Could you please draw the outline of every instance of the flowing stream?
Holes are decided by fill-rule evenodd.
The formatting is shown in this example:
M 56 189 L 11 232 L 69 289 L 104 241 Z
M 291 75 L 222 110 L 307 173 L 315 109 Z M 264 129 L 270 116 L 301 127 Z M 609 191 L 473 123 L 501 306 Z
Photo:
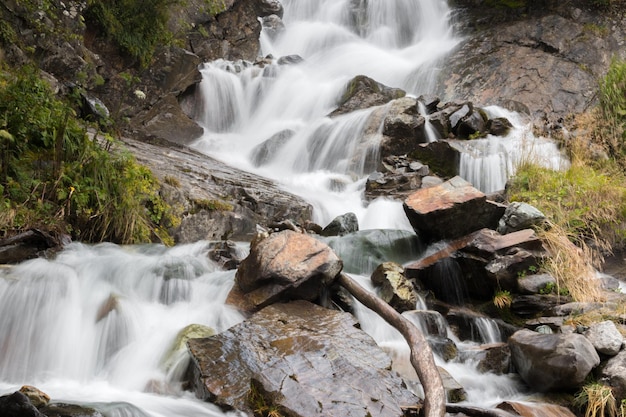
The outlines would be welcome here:
M 366 124 L 371 109 L 328 118 L 348 81 L 361 73 L 389 86 L 402 88 L 413 95 L 434 93 L 434 80 L 446 54 L 459 43 L 450 26 L 451 12 L 445 0 L 283 0 L 285 31 L 273 37 L 266 29 L 261 38 L 263 54 L 275 58 L 263 68 L 242 62 L 217 61 L 203 65 L 202 89 L 195 115 L 206 131 L 194 147 L 230 164 L 276 180 L 286 190 L 302 196 L 314 205 L 315 221 L 324 225 L 338 215 L 354 211 L 362 229 L 411 229 L 400 203 L 380 198 L 366 206 L 362 203 L 363 186 L 376 158 L 380 131 Z M 36 385 L 56 400 L 88 402 L 107 416 L 222 416 L 231 415 L 196 399 L 179 387 L 183 363 L 169 362 L 166 356 L 179 330 L 192 322 L 209 326 L 219 332 L 241 321 L 242 317 L 223 303 L 233 283 L 234 273 L 221 271 L 207 257 L 207 241 L 168 249 L 158 246 L 132 247 L 72 244 L 53 260 L 34 260 L 0 271 L 0 393 L 11 392 L 24 384 Z M 514 377 L 478 373 L 470 364 L 442 363 L 467 390 L 469 403 L 491 406 L 500 399 L 520 397 L 521 388 Z M 484 190 L 499 189 L 511 170 L 510 159 L 498 159 L 498 179 L 484 179 L 490 147 L 501 158 L 505 144 L 493 145 L 487 139 L 467 154 L 481 154 L 464 162 L 464 175 Z M 365 330 L 402 362 L 407 348 L 397 333 L 365 308 L 358 311 Z M 369 287 L 367 275 L 373 266 L 358 258 L 352 263 L 365 266 L 355 276 Z M 302 62 L 282 66 L 277 58 L 292 55 L 300 55 Z M 485 338 L 492 342 L 496 336 L 487 328 Z

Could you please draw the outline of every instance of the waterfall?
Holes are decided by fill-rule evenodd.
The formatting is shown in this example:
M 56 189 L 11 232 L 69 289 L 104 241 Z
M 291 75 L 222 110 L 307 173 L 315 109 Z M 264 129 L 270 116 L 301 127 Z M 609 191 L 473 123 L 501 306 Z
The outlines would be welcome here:
M 474 323 L 480 337 L 483 343 L 487 344 L 498 343 L 502 342 L 502 338 L 500 330 L 497 325 L 495 321 L 489 318 L 483 317 L 478 317 L 474 319 Z
M 335 117 L 327 117 L 335 108 L 348 82 L 357 75 L 366 75 L 386 85 L 405 89 L 410 94 L 433 93 L 435 86 L 428 74 L 434 73 L 442 58 L 458 43 L 449 26 L 450 10 L 444 0 L 284 0 L 285 31 L 274 36 L 262 33 L 263 55 L 271 55 L 275 58 L 263 68 L 242 63 L 213 62 L 203 65 L 201 91 L 195 117 L 205 129 L 205 134 L 193 145 L 199 150 L 230 164 L 275 180 L 287 190 L 303 197 L 314 206 L 314 221 L 324 225 L 338 215 L 351 211 L 355 213 L 362 228 L 393 228 L 411 230 L 399 203 L 380 198 L 365 206 L 362 197 L 366 177 L 377 168 L 382 117 L 377 116 L 382 109 L 373 108 Z M 287 66 L 278 58 L 297 54 L 303 61 Z
M 535 137 L 532 132 L 532 126 L 521 115 L 496 106 L 490 106 L 483 109 L 490 118 L 505 117 L 514 125 L 507 137 L 498 137 L 489 135 L 485 138 L 468 141 L 459 141 L 458 144 L 466 151 L 461 154 L 459 174 L 481 191 L 488 193 L 504 190 L 507 181 L 515 172 L 516 168 L 520 163 L 527 162 L 536 163 L 547 168 L 558 170 L 565 169 L 569 166 L 569 162 L 562 154 L 555 143 L 549 139 Z

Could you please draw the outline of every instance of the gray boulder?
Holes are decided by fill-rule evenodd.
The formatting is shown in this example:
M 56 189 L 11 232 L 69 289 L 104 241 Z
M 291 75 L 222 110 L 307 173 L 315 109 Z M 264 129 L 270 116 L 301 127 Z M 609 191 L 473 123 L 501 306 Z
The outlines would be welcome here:
M 544 293 L 552 293 L 552 288 L 556 288 L 556 281 L 554 277 L 549 274 L 533 274 L 519 277 L 517 280 L 517 289 L 518 293 L 528 295 Z
M 338 216 L 329 223 L 321 232 L 321 236 L 342 236 L 347 234 L 356 232 L 359 230 L 358 219 L 354 213 L 349 212 L 345 214 Z
M 512 202 L 506 209 L 503 216 L 499 221 L 497 231 L 502 234 L 505 234 L 524 229 L 530 228 L 541 225 L 545 220 L 545 215 L 534 207 L 526 203 L 520 202 Z
M 612 387 L 613 393 L 618 402 L 618 403 L 622 400 L 626 399 L 626 350 L 622 350 L 621 352 L 607 361 L 605 365 L 603 365 L 600 371 L 600 379 L 608 383 Z
M 391 369 L 391 361 L 388 355 L 378 347 L 372 338 L 358 328 L 357 323 L 352 315 L 322 308 L 304 301 L 295 301 L 287 304 L 275 304 L 260 311 L 244 322 L 209 339 L 192 339 L 188 343 L 192 357 L 190 368 L 195 392 L 199 398 L 251 414 L 254 407 L 249 400 L 252 383 L 254 394 L 267 404 L 288 411 L 290 416 L 311 416 L 400 417 L 404 415 L 399 405 L 415 404 L 418 400 Z
M 622 346 L 624 338 L 615 325 L 613 321 L 608 320 L 601 322 L 592 324 L 584 333 L 584 335 L 592 344 L 597 351 L 602 354 L 612 356 L 618 354 Z
M 542 392 L 573 389 L 580 387 L 594 367 L 599 365 L 600 359 L 592 344 L 583 336 L 578 334 L 542 334 L 524 329 L 513 334 L 508 341 L 511 351 L 513 364 L 524 382 L 534 390 Z
M 406 94 L 403 90 L 388 87 L 364 75 L 359 75 L 352 79 L 346 86 L 344 93 L 339 101 L 337 109 L 332 112 L 330 116 L 335 116 L 351 112 L 357 110 L 364 109 L 385 104 L 395 99 L 406 96 Z

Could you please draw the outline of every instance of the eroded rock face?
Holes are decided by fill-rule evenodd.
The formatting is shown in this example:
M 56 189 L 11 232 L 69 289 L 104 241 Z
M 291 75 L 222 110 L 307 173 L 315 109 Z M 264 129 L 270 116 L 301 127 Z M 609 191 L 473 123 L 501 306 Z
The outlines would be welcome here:
M 459 177 L 455 177 L 441 185 L 419 190 L 409 196 L 404 203 L 404 210 L 411 224 L 418 235 L 428 240 L 455 239 L 480 229 L 485 228 L 495 229 L 498 221 L 504 212 L 505 208 L 498 204 L 488 201 L 483 193 L 473 187 L 470 183 Z
M 499 8 L 481 2 L 458 0 L 472 16 L 468 21 L 482 21 L 473 28 L 485 28 L 474 31 L 449 58 L 444 69 L 445 96 L 466 98 L 482 105 L 493 103 L 507 105 L 507 101 L 521 102 L 530 107 L 535 121 L 543 120 L 550 124 L 557 123 L 569 114 L 584 111 L 594 99 L 597 88 L 597 78 L 604 73 L 613 55 L 620 47 L 616 39 L 623 39 L 623 24 L 618 21 L 607 23 L 607 18 L 595 8 L 588 8 L 584 4 L 575 9 L 571 3 L 551 2 L 551 7 L 547 7 L 545 2 L 528 2 L 528 7 L 517 8 L 517 15 L 499 16 L 490 21 L 489 13 Z M 605 28 L 604 32 L 592 28 Z M 519 21 L 511 23 L 510 18 Z M 532 8 L 534 13 L 528 13 Z
M 600 363 L 600 359 L 594 347 L 584 336 L 577 334 L 542 334 L 527 330 L 519 330 L 508 339 L 514 365 L 520 376 L 532 389 L 542 392 L 572 389 L 580 387 L 589 373 Z
M 413 405 L 418 399 L 409 392 L 396 374 L 390 371 L 391 361 L 369 336 L 357 328 L 357 323 L 352 315 L 329 310 L 303 301 L 297 301 L 287 304 L 274 304 L 253 315 L 250 319 L 209 339 L 192 339 L 188 343 L 193 358 L 191 366 L 196 394 L 201 398 L 252 414 L 251 405 L 247 401 L 251 381 L 267 403 L 279 406 L 295 416 L 393 416 L 402 417 L 401 405 Z
M 253 242 L 249 255 L 240 265 L 235 278 L 235 285 L 244 293 L 246 298 L 257 308 L 261 308 L 279 300 L 300 299 L 312 301 L 317 299 L 325 287 L 330 286 L 342 269 L 343 265 L 341 260 L 337 256 L 327 245 L 316 239 L 307 235 L 286 230 L 281 232 L 273 234 L 257 243 Z
M 391 262 L 385 262 L 378 267 L 372 275 L 371 280 L 375 287 L 379 287 L 379 297 L 392 306 L 396 311 L 401 312 L 412 310 L 416 308 L 417 299 L 414 287 L 410 281 L 408 281 L 404 275 L 404 269 L 401 265 Z

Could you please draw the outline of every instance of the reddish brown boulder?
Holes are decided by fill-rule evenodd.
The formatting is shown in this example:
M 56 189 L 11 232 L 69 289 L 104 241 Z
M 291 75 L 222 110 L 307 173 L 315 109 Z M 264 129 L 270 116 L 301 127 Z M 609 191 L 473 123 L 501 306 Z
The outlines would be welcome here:
M 407 198 L 404 203 L 404 210 L 410 222 L 417 234 L 426 239 L 432 241 L 447 239 L 455 239 L 483 228 L 496 229 L 499 220 L 504 213 L 505 207 L 497 203 L 487 200 L 486 195 L 474 187 L 468 182 L 457 176 L 438 186 L 418 190 Z

